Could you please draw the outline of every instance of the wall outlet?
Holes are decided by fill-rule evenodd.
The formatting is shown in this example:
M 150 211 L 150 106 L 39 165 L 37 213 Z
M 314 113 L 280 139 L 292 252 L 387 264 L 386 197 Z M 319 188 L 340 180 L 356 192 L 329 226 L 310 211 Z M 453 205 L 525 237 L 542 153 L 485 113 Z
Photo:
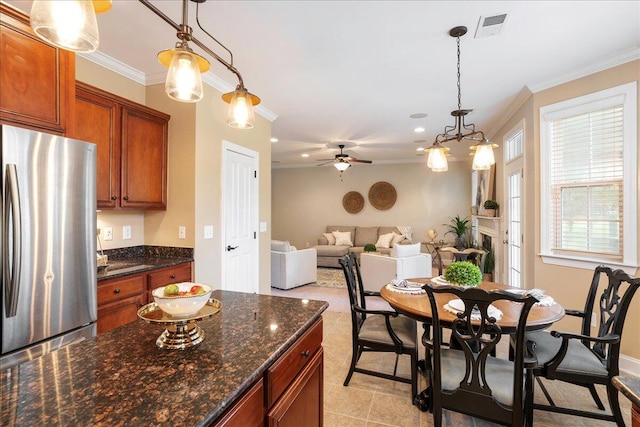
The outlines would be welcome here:
M 103 231 L 104 233 L 104 240 L 107 241 L 111 241 L 113 238 L 113 232 L 112 227 L 104 227 Z
M 131 230 L 131 226 L 127 225 L 124 225 L 122 229 L 123 240 L 126 240 L 131 239 L 131 234 L 132 234 Z
M 186 239 L 186 227 L 184 226 L 179 226 L 178 237 L 180 239 Z
M 204 226 L 204 239 L 212 239 L 213 237 L 214 227 L 211 225 L 206 225 L 208 226 Z

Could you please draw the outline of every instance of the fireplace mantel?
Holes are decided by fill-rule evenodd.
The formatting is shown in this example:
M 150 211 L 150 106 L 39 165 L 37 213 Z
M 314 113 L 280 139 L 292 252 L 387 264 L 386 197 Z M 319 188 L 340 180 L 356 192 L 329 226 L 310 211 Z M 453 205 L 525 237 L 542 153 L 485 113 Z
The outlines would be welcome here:
M 483 234 L 489 236 L 493 238 L 498 238 L 500 229 L 500 218 L 496 217 L 474 216 L 477 228 L 478 233 Z

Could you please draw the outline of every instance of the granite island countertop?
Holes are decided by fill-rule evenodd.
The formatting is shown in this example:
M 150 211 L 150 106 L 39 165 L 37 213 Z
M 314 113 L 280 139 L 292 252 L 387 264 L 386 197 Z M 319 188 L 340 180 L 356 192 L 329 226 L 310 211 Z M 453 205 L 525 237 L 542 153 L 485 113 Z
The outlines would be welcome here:
M 85 341 L 65 347 L 34 360 L 0 372 L 1 402 L 0 425 L 8 426 L 206 426 L 216 419 L 264 373 L 271 364 L 317 320 L 329 305 L 325 302 L 216 290 L 211 296 L 222 303 L 222 310 L 209 319 L 198 322 L 207 336 L 200 345 L 188 350 L 161 350 L 154 343 L 165 327 L 141 322 L 132 323 Z

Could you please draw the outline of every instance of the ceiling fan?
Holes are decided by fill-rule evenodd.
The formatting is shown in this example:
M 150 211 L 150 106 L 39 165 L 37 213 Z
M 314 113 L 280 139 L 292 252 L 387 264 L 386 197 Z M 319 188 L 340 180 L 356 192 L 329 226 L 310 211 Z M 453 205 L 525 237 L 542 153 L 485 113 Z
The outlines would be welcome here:
M 340 148 L 340 154 L 336 154 L 334 159 L 319 159 L 319 161 L 325 162 L 316 166 L 322 166 L 333 162 L 334 166 L 341 172 L 349 168 L 352 162 L 362 163 L 366 163 L 370 164 L 373 162 L 370 160 L 363 160 L 355 158 L 343 153 L 343 148 L 346 146 L 342 144 L 337 146 Z

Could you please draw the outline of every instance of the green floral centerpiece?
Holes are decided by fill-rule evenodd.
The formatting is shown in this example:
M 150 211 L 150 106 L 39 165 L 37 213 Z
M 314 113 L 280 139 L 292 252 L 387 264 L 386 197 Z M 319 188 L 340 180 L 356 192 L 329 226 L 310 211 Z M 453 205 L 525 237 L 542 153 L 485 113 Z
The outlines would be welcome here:
M 365 244 L 364 249 L 365 252 L 376 252 L 377 250 L 376 246 L 374 244 L 368 243 L 370 244 Z
M 478 266 L 475 265 L 468 261 L 458 261 L 450 264 L 445 271 L 444 277 L 446 281 L 452 284 L 461 286 L 474 287 L 479 285 L 482 281 L 482 274 Z

